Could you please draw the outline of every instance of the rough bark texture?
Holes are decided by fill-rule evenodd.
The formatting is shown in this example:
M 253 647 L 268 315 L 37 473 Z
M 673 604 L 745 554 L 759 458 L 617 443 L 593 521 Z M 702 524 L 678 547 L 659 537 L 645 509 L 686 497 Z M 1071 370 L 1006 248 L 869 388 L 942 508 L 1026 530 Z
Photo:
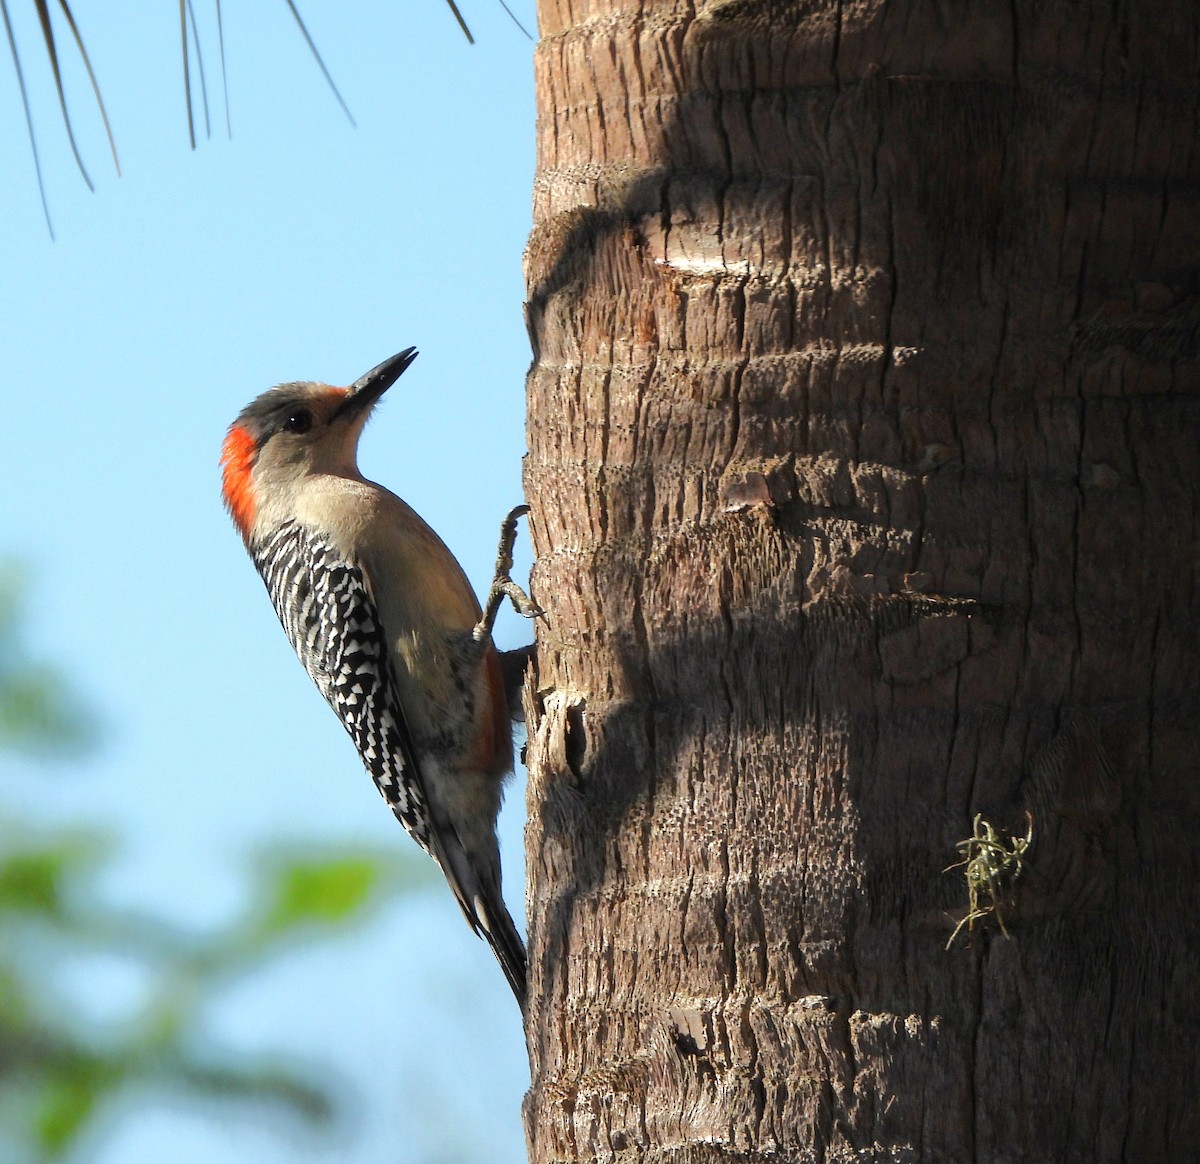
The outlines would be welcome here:
M 535 594 L 548 611 L 530 708 L 531 1087 L 525 1113 L 533 1160 L 1190 1161 L 1200 1158 L 1198 871 L 1200 732 L 1197 521 L 1200 490 L 1200 5 L 1187 0 L 914 3 L 898 0 L 541 0 L 539 167 L 527 264 L 531 337 L 527 482 L 537 554 Z M 998 930 L 994 914 L 944 948 L 968 901 L 962 870 L 946 873 L 977 812 L 1006 833 L 1034 833 Z

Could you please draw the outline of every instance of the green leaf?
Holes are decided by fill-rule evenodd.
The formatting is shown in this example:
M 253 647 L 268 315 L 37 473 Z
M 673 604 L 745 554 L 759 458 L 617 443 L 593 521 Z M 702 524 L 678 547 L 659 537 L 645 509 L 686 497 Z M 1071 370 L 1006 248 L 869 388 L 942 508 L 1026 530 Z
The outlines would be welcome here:
M 54 1074 L 47 1078 L 41 1090 L 35 1117 L 35 1128 L 38 1141 L 51 1158 L 60 1156 L 74 1142 L 94 1112 L 97 1102 L 108 1089 L 113 1080 L 92 1061 L 81 1059 L 70 1065 L 69 1069 Z
M 367 905 L 379 883 L 381 870 L 376 862 L 367 858 L 344 857 L 324 860 L 295 860 L 278 868 L 272 892 L 273 900 L 268 910 L 265 928 L 272 933 L 312 924 L 331 924 L 347 921 Z
M 0 909 L 56 915 L 61 912 L 63 884 L 70 861 L 66 852 L 53 850 L 42 850 L 13 855 L 0 862 Z

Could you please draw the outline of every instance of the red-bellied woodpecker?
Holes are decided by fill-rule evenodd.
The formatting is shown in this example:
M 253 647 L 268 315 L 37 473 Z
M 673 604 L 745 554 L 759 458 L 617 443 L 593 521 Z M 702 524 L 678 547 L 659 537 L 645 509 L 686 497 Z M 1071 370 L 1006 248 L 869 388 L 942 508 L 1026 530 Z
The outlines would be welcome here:
M 269 390 L 244 409 L 230 428 L 222 450 L 223 496 L 299 659 L 349 733 L 378 789 L 411 836 L 438 861 L 470 925 L 489 942 L 520 1003 L 525 1000 L 525 950 L 501 897 L 501 875 L 495 827 L 503 780 L 513 767 L 510 721 L 491 626 L 505 595 L 528 617 L 539 613 L 508 576 L 518 508 L 505 519 L 495 579 L 483 613 L 458 562 L 432 529 L 400 498 L 362 476 L 357 466 L 358 439 L 374 405 L 417 355 L 411 348 L 388 360 L 345 389 L 317 383 L 288 383 Z

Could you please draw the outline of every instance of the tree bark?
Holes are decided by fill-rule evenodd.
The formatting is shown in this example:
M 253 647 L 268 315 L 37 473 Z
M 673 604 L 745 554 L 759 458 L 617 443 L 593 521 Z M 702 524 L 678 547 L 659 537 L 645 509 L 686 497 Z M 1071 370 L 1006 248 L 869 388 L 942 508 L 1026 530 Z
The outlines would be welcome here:
M 1200 6 L 1189 0 L 925 4 L 910 0 L 540 0 L 538 169 L 527 273 L 532 344 L 526 484 L 536 551 L 535 596 L 547 610 L 529 702 L 530 1089 L 525 1114 L 533 1161 L 1190 1161 L 1199 1159 L 1197 847 L 1200 751 L 1197 507 L 1200 490 Z

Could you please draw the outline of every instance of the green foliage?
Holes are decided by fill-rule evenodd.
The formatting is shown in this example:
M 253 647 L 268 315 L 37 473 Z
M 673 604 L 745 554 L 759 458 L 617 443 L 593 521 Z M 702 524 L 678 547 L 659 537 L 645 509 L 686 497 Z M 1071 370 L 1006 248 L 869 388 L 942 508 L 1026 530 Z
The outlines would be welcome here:
M 355 856 L 318 863 L 302 859 L 294 860 L 277 871 L 274 887 L 273 902 L 265 920 L 265 929 L 269 932 L 285 932 L 296 927 L 314 923 L 337 923 L 351 918 L 369 898 L 378 879 L 379 867 L 370 861 Z
M 26 824 L 17 824 L 0 816 L 0 925 L 6 916 L 55 922 L 60 925 L 71 925 L 66 903 L 78 896 L 76 889 L 89 879 L 112 846 L 97 834 L 81 832 L 61 832 L 40 836 Z
M 296 942 L 317 940 L 359 924 L 387 897 L 425 880 L 427 872 L 414 856 L 274 846 L 258 857 L 249 906 L 227 925 L 207 934 L 194 934 L 155 918 L 120 910 L 90 892 L 115 847 L 112 838 L 88 832 L 44 832 L 0 814 L 0 1159 L 7 1164 L 48 1164 L 66 1158 L 79 1144 L 105 1103 L 118 1096 L 168 1090 L 216 1102 L 269 1105 L 316 1126 L 334 1115 L 334 1098 L 320 1077 L 270 1059 L 251 1060 L 206 1046 L 202 1034 L 206 1009 L 224 986 L 259 970 Z M 10 571 L 0 589 L 0 752 L 17 748 L 52 753 L 83 742 L 76 709 L 54 671 L 30 662 L 17 635 L 17 584 Z M 132 1013 L 102 1021 L 86 1019 L 61 983 L 62 969 L 101 956 L 135 967 L 144 986 Z M 41 675 L 37 700 L 28 699 L 31 674 Z
M 199 937 L 155 919 L 121 912 L 92 899 L 85 887 L 100 873 L 105 846 L 86 836 L 51 835 L 36 838 L 10 825 L 0 828 L 0 1160 L 57 1161 L 79 1141 L 102 1102 L 133 1089 L 177 1090 L 193 1096 L 273 1105 L 314 1124 L 330 1120 L 334 1100 L 320 1080 L 272 1061 L 252 1062 L 205 1048 L 200 1034 L 206 1007 L 223 986 L 265 966 L 289 940 L 311 940 L 358 923 L 387 895 L 415 881 L 406 861 L 334 850 L 318 856 L 275 850 L 263 859 L 256 892 L 259 902 L 225 928 Z M 98 1029 L 74 1013 L 70 998 L 53 987 L 59 964 L 91 954 L 116 954 L 140 967 L 148 983 L 134 1015 Z

